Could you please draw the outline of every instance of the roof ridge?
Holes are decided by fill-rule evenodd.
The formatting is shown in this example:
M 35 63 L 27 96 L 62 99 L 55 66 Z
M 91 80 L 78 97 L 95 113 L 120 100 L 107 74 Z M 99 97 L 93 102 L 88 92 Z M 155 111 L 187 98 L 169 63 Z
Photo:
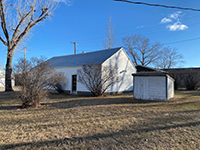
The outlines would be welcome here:
M 76 54 L 64 55 L 52 57 L 52 58 L 61 57 L 72 56 L 74 56 L 86 54 L 90 53 L 88 54 L 93 53 L 94 53 L 102 51 L 112 50 L 117 49 L 121 49 L 122 47 L 123 46 L 109 49 L 104 49 L 90 52 L 82 53 Z
M 108 49 L 103 50 L 95 51 L 87 53 L 82 54 L 68 55 L 53 57 L 48 60 L 51 63 L 52 67 L 58 67 L 75 66 L 80 66 L 85 65 L 94 61 L 95 64 L 101 64 L 106 60 L 117 52 L 121 50 L 124 47 L 120 47 L 116 48 Z

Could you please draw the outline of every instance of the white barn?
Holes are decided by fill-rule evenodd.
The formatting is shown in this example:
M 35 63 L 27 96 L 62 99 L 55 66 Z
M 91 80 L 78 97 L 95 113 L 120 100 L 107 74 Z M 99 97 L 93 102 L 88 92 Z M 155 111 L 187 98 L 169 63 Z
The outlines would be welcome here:
M 145 72 L 141 73 L 133 74 L 134 82 L 133 80 L 134 87 L 133 92 L 134 98 L 139 99 L 146 100 L 165 101 L 173 97 L 174 97 L 174 79 L 169 76 L 168 74 L 159 72 Z
M 64 73 L 65 77 L 67 78 L 67 82 L 64 88 L 65 91 L 72 94 L 86 93 L 90 92 L 86 87 L 77 81 L 78 79 L 77 74 L 77 70 L 82 68 L 83 65 L 91 64 L 101 64 L 101 67 L 108 66 L 115 66 L 118 68 L 117 73 L 118 71 L 118 76 L 122 76 L 122 80 L 118 83 L 115 84 L 108 89 L 107 88 L 106 93 L 116 93 L 133 91 L 133 79 L 131 75 L 134 73 L 136 73 L 136 69 L 132 62 L 129 58 L 127 54 L 124 50 L 122 46 L 118 48 L 108 49 L 85 53 L 63 56 L 54 57 L 50 59 L 49 60 L 49 61 L 51 65 L 57 72 L 61 72 Z

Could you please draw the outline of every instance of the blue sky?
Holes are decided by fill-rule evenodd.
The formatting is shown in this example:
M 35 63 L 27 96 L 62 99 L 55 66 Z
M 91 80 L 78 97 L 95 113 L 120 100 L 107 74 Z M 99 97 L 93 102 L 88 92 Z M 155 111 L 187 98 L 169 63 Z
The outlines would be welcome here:
M 73 54 L 73 46 L 70 42 L 76 41 L 78 43 L 77 48 L 77 52 L 80 53 L 83 51 L 88 52 L 103 49 L 103 41 L 106 37 L 106 33 L 107 23 L 109 19 L 109 16 L 112 16 L 112 24 L 115 29 L 115 34 L 117 46 L 123 46 L 122 38 L 128 35 L 135 34 L 141 34 L 149 38 L 153 42 L 160 42 L 168 46 L 177 48 L 179 53 L 183 54 L 186 63 L 181 67 L 200 67 L 200 17 L 200 12 L 173 9 L 169 9 L 158 7 L 151 7 L 143 5 L 138 5 L 121 2 L 117 2 L 110 0 L 71 0 L 69 5 L 62 0 L 58 9 L 54 13 L 50 20 L 48 19 L 33 29 L 28 41 L 25 42 L 21 47 L 27 47 L 28 52 L 27 54 L 27 58 L 33 57 L 38 57 L 42 55 L 46 56 L 48 58 L 55 56 Z M 185 7 L 200 8 L 200 1 L 194 0 L 178 0 L 174 1 L 164 0 L 143 0 L 143 2 L 155 3 Z M 5 65 L 6 57 L 6 48 L 0 43 L 0 63 Z M 14 61 L 23 56 L 22 50 L 18 49 L 15 54 Z M 199 38 L 199 39 L 182 42 L 177 42 L 195 38 Z

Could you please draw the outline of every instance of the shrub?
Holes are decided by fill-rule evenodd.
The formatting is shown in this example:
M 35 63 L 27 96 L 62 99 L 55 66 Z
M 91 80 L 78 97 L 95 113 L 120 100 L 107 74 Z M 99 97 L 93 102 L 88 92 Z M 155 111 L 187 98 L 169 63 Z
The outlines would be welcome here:
M 80 68 L 77 73 L 78 77 L 78 82 L 82 83 L 94 96 L 99 96 L 103 94 L 107 89 L 116 83 L 121 81 L 122 78 L 117 76 L 117 67 L 109 66 L 100 67 L 102 66 L 100 65 L 89 64 L 83 66 L 81 70 Z
M 43 58 L 36 58 L 34 57 L 29 60 L 25 62 L 24 59 L 19 59 L 18 63 L 15 66 L 15 71 L 16 71 L 21 74 L 18 77 L 18 81 L 21 86 L 20 96 L 19 96 L 22 101 L 22 106 L 23 108 L 32 107 L 36 107 L 40 105 L 40 101 L 46 99 L 49 88 L 50 89 L 56 86 L 54 85 L 62 84 L 66 80 L 62 73 L 56 73 L 53 68 L 51 68 L 49 63 Z

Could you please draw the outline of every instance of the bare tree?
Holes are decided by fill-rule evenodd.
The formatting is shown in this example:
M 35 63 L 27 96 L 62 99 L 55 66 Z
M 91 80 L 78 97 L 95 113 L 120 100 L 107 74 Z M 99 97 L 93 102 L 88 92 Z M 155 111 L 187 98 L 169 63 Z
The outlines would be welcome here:
M 112 28 L 112 26 L 111 19 L 112 21 L 111 15 L 109 18 L 107 30 L 106 34 L 106 38 L 105 41 L 103 41 L 104 48 L 106 49 L 110 49 L 114 46 L 115 42 L 115 29 Z
M 181 68 L 177 69 L 163 69 L 168 72 L 168 73 L 175 81 L 174 86 L 176 90 L 181 87 L 184 88 L 186 88 L 188 90 L 196 90 L 199 86 L 200 88 L 200 71 L 199 69 L 189 68 Z
M 123 38 L 123 41 L 125 48 L 132 57 L 133 60 L 132 60 L 135 65 L 140 65 L 147 66 L 152 63 L 156 61 L 158 59 L 159 55 L 159 50 L 161 49 L 162 45 L 163 44 L 157 43 L 151 44 L 149 39 L 143 36 L 139 35 L 130 35 L 132 36 L 127 36 Z
M 183 55 L 178 53 L 177 49 L 168 47 L 165 47 L 161 50 L 159 58 L 154 62 L 155 67 L 160 68 L 164 68 L 162 69 L 174 67 L 178 65 L 180 65 L 184 63 L 183 56 Z
M 6 77 L 5 84 L 5 91 L 12 91 L 11 77 L 12 71 L 12 62 L 14 51 L 16 47 L 23 39 L 26 34 L 36 25 L 50 16 L 57 6 L 57 3 L 53 0 L 18 0 L 12 1 L 11 0 L 10 5 L 8 0 L 0 0 L 0 12 L 1 30 L 2 32 L 0 36 L 0 40 L 7 48 L 7 59 L 6 66 L 5 79 Z
M 117 67 L 111 67 L 113 66 L 108 67 L 108 66 L 103 67 L 100 65 L 89 64 L 83 66 L 81 70 L 80 68 L 77 73 L 78 77 L 78 82 L 79 82 L 85 86 L 93 95 L 98 96 L 102 95 L 107 89 L 116 83 L 120 82 L 122 78 L 117 76 Z
M 198 83 L 200 83 L 200 72 L 199 70 L 189 69 L 190 70 L 185 70 L 184 73 L 184 83 L 187 90 L 196 90 L 198 87 Z
M 46 98 L 49 89 L 50 89 L 56 86 L 55 85 L 64 83 L 66 79 L 62 73 L 56 73 L 53 68 L 51 68 L 49 63 L 43 58 L 37 59 L 39 58 L 30 58 L 32 59 L 26 61 L 26 66 L 24 66 L 24 59 L 21 58 L 15 66 L 15 71 L 18 72 L 18 81 L 20 85 L 21 89 L 20 94 L 20 98 L 22 101 L 22 108 L 33 107 L 37 107 L 40 105 L 40 101 Z
M 172 69 L 174 70 L 167 70 L 168 74 L 175 80 L 174 83 L 174 89 L 177 90 L 178 90 L 179 87 L 180 89 L 181 85 L 183 88 L 184 84 L 184 71 L 180 70 Z

